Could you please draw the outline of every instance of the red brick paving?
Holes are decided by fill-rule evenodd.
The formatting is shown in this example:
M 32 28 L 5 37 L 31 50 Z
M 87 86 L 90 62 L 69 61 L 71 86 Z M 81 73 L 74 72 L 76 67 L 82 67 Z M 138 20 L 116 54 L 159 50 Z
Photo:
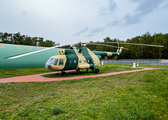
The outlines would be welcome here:
M 99 74 L 84 76 L 78 76 L 68 77 L 52 78 L 46 78 L 41 76 L 48 74 L 52 74 L 57 73 L 57 72 L 37 74 L 33 75 L 29 75 L 16 77 L 4 78 L 0 79 L 0 83 L 15 82 L 44 82 L 55 81 L 68 80 L 77 79 L 90 78 L 99 77 L 108 76 L 115 75 L 123 73 L 128 73 L 142 71 L 156 69 L 154 68 L 146 68 L 138 70 L 123 71 L 119 72 L 115 72 L 109 73 Z

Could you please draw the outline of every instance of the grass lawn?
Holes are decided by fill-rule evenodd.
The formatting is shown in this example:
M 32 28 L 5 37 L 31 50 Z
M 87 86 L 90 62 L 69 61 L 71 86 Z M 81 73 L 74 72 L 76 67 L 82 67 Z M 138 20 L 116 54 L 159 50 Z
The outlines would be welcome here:
M 133 119 L 159 119 L 168 120 L 168 71 L 167 66 L 155 66 L 158 68 L 165 68 L 163 69 L 158 69 L 154 70 L 123 74 L 105 77 L 94 78 L 90 78 L 77 80 L 64 81 L 54 82 L 41 82 L 19 83 L 0 83 L 0 119 L 59 119 L 76 119 L 80 120 L 87 119 Z M 122 69 L 127 69 L 128 65 L 119 64 L 113 65 L 109 64 L 107 67 L 111 66 L 115 66 Z M 144 66 L 147 67 L 156 67 L 154 66 Z
M 19 76 L 29 75 L 42 73 L 53 72 L 51 71 L 50 71 L 45 68 L 27 68 L 23 69 L 1 69 L 0 72 L 0 78 L 14 77 Z

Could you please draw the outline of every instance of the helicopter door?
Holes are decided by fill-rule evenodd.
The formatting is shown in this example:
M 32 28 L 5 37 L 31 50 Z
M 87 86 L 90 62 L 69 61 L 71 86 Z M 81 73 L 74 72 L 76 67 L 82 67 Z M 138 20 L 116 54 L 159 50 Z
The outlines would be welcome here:
M 61 66 L 59 65 L 64 65 L 64 59 L 60 59 L 59 62 L 60 63 L 57 65 Z
M 90 57 L 88 60 L 88 64 L 91 64 L 92 63 L 92 59 Z
M 94 62 L 91 57 L 88 59 L 88 63 L 90 66 L 91 69 L 94 65 Z
M 69 59 L 69 69 L 75 69 L 77 67 L 78 63 L 78 59 Z

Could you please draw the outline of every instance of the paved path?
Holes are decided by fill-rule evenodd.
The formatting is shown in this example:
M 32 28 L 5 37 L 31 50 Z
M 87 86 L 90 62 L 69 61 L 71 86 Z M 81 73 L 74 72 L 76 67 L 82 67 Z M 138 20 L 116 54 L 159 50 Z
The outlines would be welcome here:
M 66 80 L 79 79 L 88 78 L 99 77 L 108 76 L 115 75 L 123 73 L 128 73 L 141 71 L 150 70 L 157 69 L 155 68 L 143 68 L 145 69 L 133 70 L 127 71 L 115 72 L 109 73 L 99 74 L 84 76 L 78 76 L 68 77 L 52 78 L 48 78 L 42 77 L 43 75 L 52 74 L 58 73 L 59 72 L 46 73 L 31 75 L 22 76 L 16 77 L 4 78 L 0 79 L 0 83 L 15 82 L 42 82 L 57 81 Z

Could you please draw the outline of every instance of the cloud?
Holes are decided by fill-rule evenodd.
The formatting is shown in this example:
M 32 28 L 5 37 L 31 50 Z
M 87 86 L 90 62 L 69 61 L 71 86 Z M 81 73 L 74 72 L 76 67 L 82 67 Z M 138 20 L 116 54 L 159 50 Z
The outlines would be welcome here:
M 84 29 L 79 31 L 72 36 L 78 36 L 85 32 L 90 28 L 88 27 L 87 27 Z
M 86 35 L 86 37 L 90 37 L 95 36 L 95 35 L 91 33 L 88 35 Z
M 110 12 L 113 12 L 116 8 L 117 7 L 116 3 L 112 0 L 110 0 L 109 6 L 105 8 L 106 7 L 101 7 L 100 10 L 100 15 L 104 15 Z
M 110 4 L 108 8 L 112 13 L 116 8 L 117 6 L 115 2 L 111 0 L 110 0 Z
M 125 22 L 125 25 L 129 25 L 139 23 L 144 16 L 151 13 L 152 12 L 156 9 L 158 8 L 159 4 L 160 4 L 165 0 L 130 0 L 133 2 L 139 2 L 139 4 L 137 8 L 134 13 L 135 14 L 130 15 L 132 14 L 126 14 L 124 18 Z
M 112 22 L 107 24 L 106 26 L 116 26 L 120 24 L 121 24 L 121 20 L 115 20 Z
M 106 26 L 102 26 L 104 27 L 98 27 L 92 30 L 91 29 L 91 33 L 96 33 L 104 31 L 104 30 Z
M 138 2 L 140 0 L 128 0 L 131 2 Z
M 107 26 L 102 26 L 104 27 L 98 27 L 90 31 L 90 34 L 85 37 L 88 37 L 95 36 L 96 33 L 103 32 L 104 30 Z
M 136 7 L 132 14 L 130 13 L 125 14 L 125 16 L 123 18 L 114 20 L 110 23 L 108 23 L 104 26 L 102 27 L 98 27 L 92 30 L 91 30 L 89 35 L 87 35 L 87 37 L 91 37 L 96 35 L 96 34 L 104 31 L 106 27 L 110 27 L 115 26 L 115 27 L 121 25 L 130 25 L 135 24 L 141 22 L 141 21 L 143 18 L 145 16 L 151 13 L 158 8 L 161 3 L 163 3 L 164 0 L 154 0 L 156 1 L 150 0 L 128 0 L 131 2 L 135 2 L 133 3 L 137 2 L 138 3 L 137 8 Z M 117 5 L 116 4 L 113 0 L 111 0 L 109 6 L 106 8 L 101 8 L 101 14 L 107 14 L 109 11 L 112 12 L 116 9 Z
M 128 14 L 124 17 L 125 23 L 125 25 L 128 25 L 135 24 L 141 21 L 141 15 L 140 17 L 137 13 L 137 15 L 132 15 Z

